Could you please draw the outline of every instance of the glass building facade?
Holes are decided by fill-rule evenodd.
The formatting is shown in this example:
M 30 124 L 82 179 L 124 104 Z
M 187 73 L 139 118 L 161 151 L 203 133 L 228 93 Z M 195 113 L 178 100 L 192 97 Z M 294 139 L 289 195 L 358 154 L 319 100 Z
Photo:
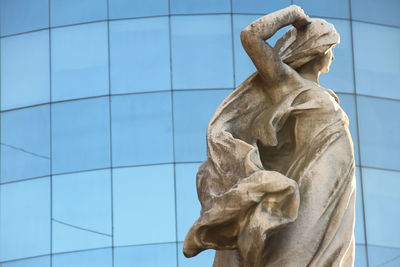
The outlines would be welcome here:
M 195 175 L 199 164 L 206 159 L 205 135 L 207 124 L 220 102 L 255 70 L 240 44 L 239 35 L 243 28 L 258 17 L 294 3 L 302 6 L 309 15 L 326 19 L 334 24 L 341 36 L 341 44 L 334 49 L 336 59 L 329 74 L 321 76 L 321 85 L 337 92 L 342 106 L 349 116 L 356 156 L 357 174 L 356 266 L 400 266 L 400 118 L 400 2 L 395 0 L 148 0 L 0 0 L 1 99 L 0 226 L 0 267 L 42 267 L 211 266 L 214 252 L 206 251 L 191 259 L 186 259 L 181 252 L 185 235 L 201 210 L 196 196 Z M 272 43 L 283 33 L 284 28 L 273 38 Z

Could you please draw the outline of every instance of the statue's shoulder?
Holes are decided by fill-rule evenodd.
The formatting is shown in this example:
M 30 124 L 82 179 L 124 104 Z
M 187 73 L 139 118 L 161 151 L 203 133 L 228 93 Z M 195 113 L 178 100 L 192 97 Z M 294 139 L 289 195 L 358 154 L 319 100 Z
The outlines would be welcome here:
M 336 102 L 338 105 L 340 101 L 338 97 L 333 90 L 326 88 L 318 86 L 319 87 L 314 88 L 313 92 L 314 96 L 319 98 L 323 101 L 326 101 L 330 103 L 332 102 Z
M 336 109 L 335 106 L 339 103 L 339 99 L 333 91 L 319 86 L 313 86 L 311 87 L 305 88 L 298 90 L 298 94 L 293 102 L 293 105 L 298 105 L 306 103 L 312 103 L 316 104 L 320 107 L 318 108 L 329 109 Z

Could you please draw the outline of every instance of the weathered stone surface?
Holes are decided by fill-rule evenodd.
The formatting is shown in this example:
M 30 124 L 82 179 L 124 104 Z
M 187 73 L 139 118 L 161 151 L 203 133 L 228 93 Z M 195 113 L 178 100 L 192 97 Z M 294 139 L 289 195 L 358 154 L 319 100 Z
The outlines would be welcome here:
M 243 46 L 257 68 L 257 72 L 251 76 L 223 101 L 210 121 L 207 132 L 207 160 L 200 166 L 197 176 L 198 197 L 202 205 L 201 215 L 186 235 L 183 252 L 187 257 L 191 257 L 206 249 L 217 249 L 214 267 L 305 266 L 319 267 L 326 266 L 353 266 L 354 243 L 355 169 L 353 145 L 348 128 L 348 118 L 339 105 L 339 101 L 334 92 L 319 85 L 318 80 L 320 72 L 328 72 L 333 57 L 331 48 L 339 43 L 339 36 L 332 25 L 323 20 L 309 19 L 299 7 L 291 6 L 282 10 L 267 15 L 252 23 L 242 31 L 241 37 Z M 265 41 L 281 28 L 290 24 L 294 25 L 272 48 Z

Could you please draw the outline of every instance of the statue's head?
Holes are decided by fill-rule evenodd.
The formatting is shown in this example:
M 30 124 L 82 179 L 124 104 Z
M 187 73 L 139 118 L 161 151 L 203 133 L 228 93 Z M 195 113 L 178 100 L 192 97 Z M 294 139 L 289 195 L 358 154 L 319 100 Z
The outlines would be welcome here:
M 311 23 L 299 29 L 292 27 L 276 42 L 274 49 L 281 57 L 284 62 L 293 68 L 297 69 L 308 63 L 317 64 L 321 72 L 328 72 L 331 61 L 334 59 L 332 51 L 333 47 L 340 42 L 340 37 L 333 25 L 321 19 L 311 19 Z

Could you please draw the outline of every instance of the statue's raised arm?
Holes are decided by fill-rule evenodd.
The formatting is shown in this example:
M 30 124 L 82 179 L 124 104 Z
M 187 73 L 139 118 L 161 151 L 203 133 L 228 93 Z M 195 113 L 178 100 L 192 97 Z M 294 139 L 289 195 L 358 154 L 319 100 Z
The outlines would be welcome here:
M 241 35 L 243 46 L 258 70 L 252 75 L 223 101 L 211 119 L 207 129 L 207 160 L 200 166 L 196 180 L 199 201 L 202 206 L 200 217 L 193 225 L 186 236 L 183 251 L 186 257 L 192 257 L 206 249 L 216 249 L 214 267 L 290 267 L 353 266 L 354 248 L 355 167 L 353 145 L 348 127 L 348 117 L 340 107 L 338 98 L 333 91 L 319 86 L 319 74 L 328 72 L 333 56 L 332 48 L 339 43 L 339 35 L 332 24 L 320 19 L 309 19 L 298 6 L 291 6 L 260 18 L 244 29 Z M 286 25 L 294 25 L 272 47 L 265 41 Z
M 273 49 L 266 41 L 270 38 L 280 29 L 289 25 L 293 25 L 297 28 L 301 28 L 311 23 L 310 19 L 305 15 L 303 10 L 297 6 L 294 5 L 267 15 L 255 21 L 249 25 L 242 31 L 240 36 L 243 47 L 253 62 L 261 76 L 263 77 L 266 83 L 272 86 L 279 84 L 285 85 L 286 83 L 290 83 L 294 77 L 290 79 L 294 74 L 292 69 L 282 61 L 282 59 L 278 52 Z

